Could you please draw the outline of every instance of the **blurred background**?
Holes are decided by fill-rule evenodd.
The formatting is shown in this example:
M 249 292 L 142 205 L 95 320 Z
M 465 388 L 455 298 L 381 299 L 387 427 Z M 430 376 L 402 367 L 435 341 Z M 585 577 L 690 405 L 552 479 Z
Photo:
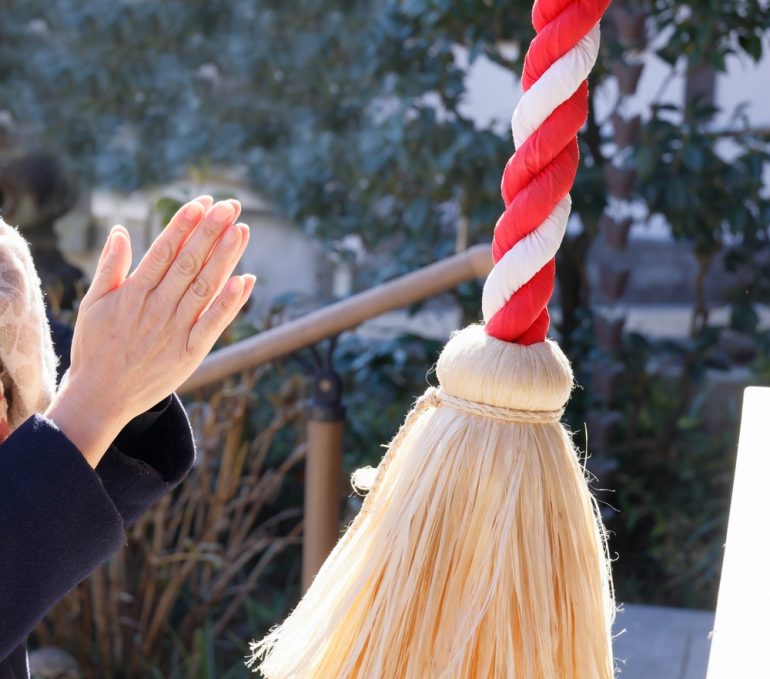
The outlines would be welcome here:
M 137 259 L 182 200 L 204 193 L 240 199 L 253 236 L 242 268 L 260 277 L 253 301 L 222 342 L 236 341 L 489 240 L 502 207 L 498 184 L 512 149 L 508 120 L 522 92 L 517 78 L 531 33 L 529 1 L 447 0 L 166 0 L 8 0 L 0 11 L 0 212 L 30 239 L 53 313 L 72 323 L 108 229 L 119 222 L 129 229 Z M 579 384 L 566 416 L 587 462 L 609 532 L 619 601 L 713 611 L 720 574 L 743 386 L 770 384 L 770 13 L 765 1 L 616 0 L 604 21 L 601 57 L 591 76 L 590 119 L 580 138 L 581 158 L 568 234 L 559 255 L 552 332 L 573 362 Z M 376 464 L 411 404 L 433 377 L 428 373 L 451 330 L 480 318 L 480 282 L 474 281 L 373 319 L 350 331 L 187 396 L 201 456 L 192 477 L 129 532 L 129 546 L 68 597 L 35 631 L 37 677 L 244 677 L 248 642 L 285 617 L 301 594 L 305 463 L 313 421 L 332 422 L 344 436 L 339 469 L 341 522 L 348 523 L 361 503 L 349 493 L 348 474 L 359 465 Z

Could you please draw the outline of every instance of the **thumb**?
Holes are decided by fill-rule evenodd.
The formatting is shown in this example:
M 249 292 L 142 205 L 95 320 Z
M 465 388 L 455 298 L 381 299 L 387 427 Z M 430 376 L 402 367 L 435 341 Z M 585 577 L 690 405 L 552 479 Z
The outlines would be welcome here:
M 125 281 L 131 266 L 132 258 L 130 238 L 126 229 L 121 226 L 113 226 L 99 259 L 92 283 L 80 306 L 81 310 L 85 310 L 106 294 L 118 287 Z

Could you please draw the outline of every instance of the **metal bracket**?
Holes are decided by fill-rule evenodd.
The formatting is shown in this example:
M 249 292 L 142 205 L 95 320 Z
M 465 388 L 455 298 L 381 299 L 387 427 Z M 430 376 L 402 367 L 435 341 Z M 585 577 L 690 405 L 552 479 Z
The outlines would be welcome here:
M 314 380 L 310 402 L 309 420 L 330 422 L 343 421 L 345 417 L 345 409 L 342 403 L 342 381 L 338 373 L 334 370 L 333 361 L 333 354 L 336 347 L 338 336 L 330 337 L 326 349 L 322 354 L 317 345 L 308 347 L 313 360 L 309 360 L 300 354 L 296 354 L 292 356 Z

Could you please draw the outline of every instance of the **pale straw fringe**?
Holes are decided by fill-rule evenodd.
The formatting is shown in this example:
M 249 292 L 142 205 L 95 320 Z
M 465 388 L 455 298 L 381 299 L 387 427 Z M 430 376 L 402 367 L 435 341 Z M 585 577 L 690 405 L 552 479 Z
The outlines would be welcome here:
M 381 462 L 374 486 L 355 521 L 327 560 L 307 594 L 286 622 L 253 647 L 254 660 L 263 659 L 260 670 L 270 679 L 610 679 L 613 675 L 610 630 L 614 609 L 602 527 L 577 456 L 566 432 L 558 423 L 512 424 L 441 406 L 430 393 L 418 401 Z M 569 391 L 571 377 L 566 359 L 550 342 L 532 347 L 503 347 L 470 328 L 451 340 L 439 361 L 438 378 L 445 388 L 448 374 L 457 398 L 516 404 L 516 409 L 554 410 Z

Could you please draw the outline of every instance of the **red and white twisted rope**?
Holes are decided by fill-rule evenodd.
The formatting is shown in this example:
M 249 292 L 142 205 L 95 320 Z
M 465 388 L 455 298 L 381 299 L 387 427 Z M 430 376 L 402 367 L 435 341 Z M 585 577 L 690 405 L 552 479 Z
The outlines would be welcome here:
M 536 35 L 527 52 L 522 79 L 524 93 L 513 114 L 512 129 L 516 152 L 506 164 L 501 187 L 506 209 L 495 227 L 493 243 L 494 266 L 484 286 L 482 308 L 488 334 L 502 340 L 528 345 L 545 340 L 549 324 L 548 303 L 553 292 L 555 275 L 555 255 L 564 237 L 571 207 L 570 191 L 579 165 L 577 134 L 589 115 L 587 77 L 597 58 L 599 47 L 599 21 L 611 0 L 535 0 L 532 17 Z

